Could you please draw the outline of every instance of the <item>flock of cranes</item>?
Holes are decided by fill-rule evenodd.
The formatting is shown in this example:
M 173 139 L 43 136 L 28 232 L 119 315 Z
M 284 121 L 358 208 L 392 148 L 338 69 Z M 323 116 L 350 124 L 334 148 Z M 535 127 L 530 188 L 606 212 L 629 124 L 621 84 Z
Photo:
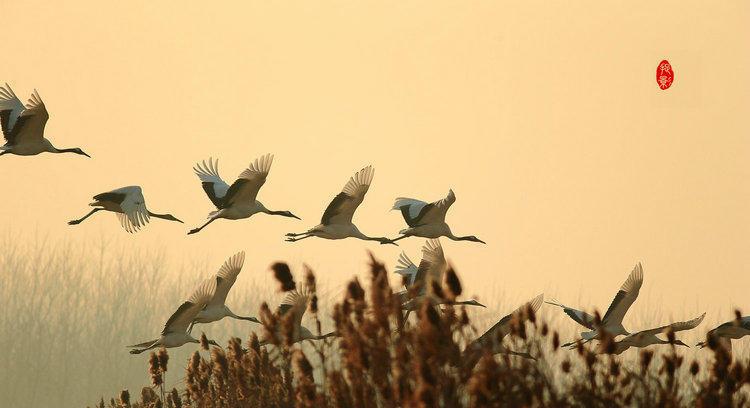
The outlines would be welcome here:
M 403 275 L 406 290 L 396 293 L 406 317 L 425 301 L 433 305 L 449 304 L 485 307 L 476 300 L 447 300 L 432 293 L 433 282 L 441 282 L 448 268 L 439 238 L 444 237 L 456 241 L 485 242 L 475 236 L 456 236 L 445 220 L 447 211 L 457 199 L 452 189 L 445 198 L 429 203 L 417 199 L 400 197 L 396 199 L 392 209 L 399 210 L 407 225 L 395 239 L 365 235 L 353 222 L 354 212 L 363 201 L 373 179 L 374 167 L 368 166 L 353 175 L 326 208 L 319 224 L 303 232 L 286 234 L 286 241 L 294 242 L 312 237 L 334 240 L 352 238 L 396 245 L 396 241 L 409 237 L 427 238 L 418 267 L 403 253 L 399 256 L 396 273 Z M 191 335 L 193 325 L 211 323 L 227 317 L 260 323 L 257 318 L 237 315 L 224 303 L 242 268 L 245 255 L 241 252 L 229 258 L 215 275 L 203 281 L 185 302 L 169 317 L 159 338 L 130 346 L 134 355 L 156 347 L 174 347 L 200 342 Z M 657 336 L 696 328 L 703 320 L 705 313 L 695 318 L 633 333 L 628 332 L 623 325 L 624 316 L 637 298 L 643 282 L 643 267 L 638 263 L 621 287 L 601 320 L 584 311 L 552 301 L 546 303 L 559 307 L 577 323 L 589 330 L 581 333 L 581 339 L 562 345 L 571 348 L 595 340 L 601 341 L 605 335 L 625 337 L 614 342 L 614 349 L 606 352 L 619 354 L 632 347 L 639 348 L 671 342 Z M 270 210 L 257 199 L 260 188 L 264 185 L 273 161 L 273 155 L 267 154 L 258 158 L 229 185 L 219 176 L 218 161 L 211 158 L 196 164 L 194 170 L 206 195 L 216 209 L 208 214 L 208 221 L 187 233 L 196 234 L 217 219 L 238 220 L 260 213 L 298 219 L 290 210 Z M 91 157 L 80 148 L 57 149 L 43 134 L 49 115 L 44 103 L 35 89 L 24 106 L 9 85 L 0 86 L 0 122 L 6 143 L 0 147 L 0 156 L 8 154 L 28 156 L 44 153 L 71 153 Z M 183 223 L 173 215 L 154 213 L 148 209 L 140 186 L 128 186 L 95 195 L 92 210 L 79 219 L 68 222 L 75 226 L 101 210 L 114 212 L 125 231 L 133 233 L 144 227 L 152 217 Z M 538 311 L 545 299 L 541 294 L 500 320 L 481 336 L 467 346 L 467 351 L 487 346 L 495 353 L 511 354 L 534 359 L 528 352 L 509 350 L 501 340 L 511 332 L 511 322 L 528 318 L 527 311 Z M 289 291 L 277 310 L 279 316 L 292 313 L 294 325 L 294 342 L 328 338 L 336 334 L 315 335 L 301 324 L 312 294 L 305 289 Z M 731 340 L 750 335 L 750 315 L 725 323 L 709 331 L 727 350 L 731 350 Z M 688 346 L 679 339 L 672 344 Z M 702 348 L 707 342 L 701 342 L 696 345 Z

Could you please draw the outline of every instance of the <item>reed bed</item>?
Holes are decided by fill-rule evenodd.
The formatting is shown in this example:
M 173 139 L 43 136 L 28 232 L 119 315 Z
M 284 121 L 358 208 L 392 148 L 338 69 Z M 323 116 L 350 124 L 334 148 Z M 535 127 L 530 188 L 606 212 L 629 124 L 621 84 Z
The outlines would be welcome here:
M 637 351 L 635 361 L 593 352 L 584 346 L 572 351 L 560 349 L 560 334 L 531 310 L 526 311 L 528 320 L 516 319 L 508 341 L 512 348 L 529 352 L 538 358 L 532 360 L 504 355 L 495 356 L 486 348 L 465 348 L 479 332 L 464 308 L 444 307 L 439 310 L 423 303 L 414 321 L 405 322 L 398 303 L 389 284 L 386 268 L 373 257 L 369 284 L 366 290 L 356 277 L 349 283 L 342 299 L 334 304 L 332 315 L 337 337 L 304 345 L 292 344 L 289 316 L 275 316 L 265 302 L 260 307 L 264 329 L 260 336 L 270 343 L 264 347 L 255 333 L 244 341 L 233 337 L 224 348 L 209 346 L 203 335 L 200 350 L 192 352 L 184 369 L 184 387 L 164 388 L 163 376 L 167 373 L 167 350 L 152 352 L 148 369 L 152 385 L 142 388 L 139 401 L 132 400 L 129 392 L 123 391 L 118 398 L 100 401 L 99 407 L 409 407 L 694 407 L 743 407 L 749 404 L 750 367 L 745 354 L 734 358 L 714 342 L 710 342 L 709 358 L 701 360 L 687 357 L 673 345 Z M 462 293 L 460 281 L 453 278 L 434 291 L 450 298 Z M 317 297 L 313 297 L 309 310 L 314 333 L 323 334 Z M 288 274 L 279 280 L 284 291 L 301 284 L 315 288 L 315 275 L 307 270 L 303 283 L 290 282 Z M 612 347 L 611 340 L 604 340 L 603 347 Z
M 387 386 L 404 394 L 396 400 L 371 399 L 386 407 L 394 401 L 409 407 L 416 390 L 423 386 L 419 374 L 426 365 L 415 365 L 420 335 L 421 316 L 413 317 L 403 333 L 388 340 L 381 320 L 373 321 L 370 313 L 344 327 L 351 335 L 317 344 L 306 342 L 288 348 L 269 346 L 255 351 L 253 335 L 263 337 L 264 327 L 226 319 L 210 325 L 198 325 L 193 333 L 203 333 L 227 346 L 224 350 L 201 350 L 189 345 L 167 351 L 168 359 L 161 372 L 162 383 L 153 387 L 148 355 L 131 357 L 123 347 L 141 339 L 152 338 L 172 311 L 195 286 L 218 266 L 191 259 L 176 262 L 160 249 L 137 250 L 103 238 L 77 244 L 40 238 L 15 237 L 8 232 L 1 238 L 0 267 L 3 277 L 0 287 L 0 377 L 0 406 L 25 407 L 116 405 L 126 399 L 131 406 L 166 405 L 179 399 L 183 406 L 197 406 L 194 402 L 186 403 L 190 377 L 210 380 L 203 387 L 219 382 L 214 366 L 225 357 L 233 380 L 221 382 L 228 392 L 251 374 L 247 365 L 252 361 L 258 371 L 253 396 L 243 397 L 238 406 L 253 406 L 250 401 L 277 401 L 278 406 L 295 403 L 298 382 L 306 392 L 332 406 L 333 389 L 350 392 L 349 378 L 358 377 L 369 382 L 398 374 L 400 383 Z M 552 350 L 550 335 L 556 331 L 563 342 L 574 338 L 580 329 L 560 311 L 544 306 L 537 319 L 539 325 L 529 328 L 526 347 L 539 349 L 538 371 L 558 394 L 574 392 L 576 379 L 585 378 L 586 360 L 574 351 Z M 304 324 L 315 331 L 319 321 L 323 332 L 339 328 L 345 307 L 372 308 L 374 292 L 382 293 L 384 285 L 371 270 L 354 286 L 342 286 L 326 290 L 318 282 L 318 314 L 307 313 Z M 489 308 L 446 311 L 439 319 L 460 319 L 449 327 L 451 353 L 462 350 L 467 340 L 476 337 L 523 301 L 518 294 L 496 289 L 481 299 Z M 232 309 L 257 316 L 264 300 L 272 311 L 281 297 L 270 272 L 245 272 L 230 295 Z M 714 377 L 712 369 L 713 352 L 678 348 L 674 353 L 684 361 L 674 371 L 683 405 L 690 405 L 701 389 L 698 385 Z M 645 290 L 627 318 L 630 330 L 649 327 L 669 321 L 659 313 L 663 306 Z M 469 380 L 477 374 L 457 371 L 444 378 L 442 363 L 429 360 L 440 389 L 452 389 L 462 406 L 472 406 Z M 680 334 L 680 338 L 693 345 L 707 329 L 730 318 L 718 311 L 711 311 L 699 329 Z M 624 372 L 639 373 L 641 357 L 636 349 L 615 358 Z M 354 352 L 368 357 L 356 364 L 388 362 L 373 377 L 363 368 L 351 368 Z M 649 374 L 658 377 L 662 359 L 673 352 L 667 347 L 655 347 Z M 735 342 L 735 356 L 747 358 L 747 341 Z M 388 325 L 393 330 L 397 318 L 393 309 L 387 309 Z M 189 377 L 186 366 L 204 369 L 202 376 Z M 694 305 L 680 312 L 687 317 L 703 312 Z M 386 391 L 366 390 L 360 387 L 355 395 L 379 395 Z M 362 300 L 348 300 L 356 286 L 362 289 Z M 312 375 L 313 383 L 297 377 L 296 368 Z M 507 362 L 515 370 L 527 363 L 513 358 Z M 505 372 L 506 359 L 498 357 L 496 371 Z M 236 344 L 247 351 L 237 363 Z M 701 368 L 694 377 L 689 370 L 695 360 Z M 588 305 L 587 299 L 572 299 L 573 304 Z M 547 324 L 547 337 L 541 336 L 542 324 Z M 393 360 L 401 357 L 411 359 L 405 364 Z M 342 397 L 339 407 L 352 402 Z M 562 375 L 569 363 L 570 375 Z M 597 357 L 597 361 L 607 361 L 608 357 Z

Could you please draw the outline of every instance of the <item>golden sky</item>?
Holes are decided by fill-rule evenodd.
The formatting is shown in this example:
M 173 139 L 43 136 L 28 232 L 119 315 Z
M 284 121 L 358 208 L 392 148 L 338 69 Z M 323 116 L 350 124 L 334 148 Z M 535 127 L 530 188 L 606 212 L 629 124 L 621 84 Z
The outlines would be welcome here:
M 267 265 L 278 259 L 310 264 L 332 286 L 365 269 L 366 248 L 393 265 L 401 248 L 416 260 L 424 240 L 411 237 L 398 248 L 353 240 L 283 242 L 284 233 L 314 227 L 328 203 L 354 172 L 371 163 L 376 169 L 373 185 L 354 220 L 366 234 L 395 236 L 404 224 L 398 213 L 388 211 L 395 197 L 405 195 L 432 201 L 453 188 L 458 198 L 447 218 L 457 235 L 477 235 L 489 244 L 443 242 L 447 256 L 457 265 L 467 292 L 485 300 L 499 290 L 518 301 L 542 292 L 573 304 L 580 300 L 605 308 L 635 262 L 642 261 L 646 272 L 642 295 L 664 303 L 666 316 L 684 317 L 681 308 L 689 304 L 728 315 L 736 305 L 749 311 L 750 149 L 748 118 L 750 103 L 750 3 L 743 1 L 602 2 L 598 1 L 294 1 L 152 2 L 148 1 L 0 2 L 3 25 L 3 58 L 0 74 L 23 100 L 37 87 L 50 113 L 46 134 L 57 147 L 81 146 L 93 159 L 72 155 L 2 156 L 0 166 L 3 177 L 2 228 L 27 238 L 37 234 L 83 242 L 110 235 L 135 249 L 162 245 L 175 257 L 206 257 L 217 267 L 236 250 L 247 250 L 246 274 L 268 274 Z M 190 167 L 208 156 L 220 157 L 221 173 L 230 183 L 253 159 L 269 151 L 277 156 L 259 199 L 270 208 L 291 210 L 305 221 L 259 215 L 243 221 L 217 221 L 197 235 L 186 237 L 187 230 L 202 223 L 211 207 Z M 138 234 L 129 237 L 112 214 L 100 213 L 76 228 L 65 223 L 84 214 L 93 194 L 130 184 L 141 184 L 151 211 L 170 212 L 186 221 L 185 225 L 155 220 Z M 664 58 L 671 62 L 677 75 L 671 88 L 662 92 L 655 82 L 656 66 Z

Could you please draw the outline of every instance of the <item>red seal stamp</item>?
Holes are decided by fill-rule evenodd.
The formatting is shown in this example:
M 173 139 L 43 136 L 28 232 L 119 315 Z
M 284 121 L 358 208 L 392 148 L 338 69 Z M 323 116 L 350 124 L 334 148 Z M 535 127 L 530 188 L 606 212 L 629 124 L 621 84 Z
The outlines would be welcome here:
M 666 60 L 662 60 L 657 67 L 656 74 L 656 80 L 658 85 L 660 89 L 665 90 L 669 88 L 672 84 L 674 80 L 674 72 L 673 68 L 670 63 Z

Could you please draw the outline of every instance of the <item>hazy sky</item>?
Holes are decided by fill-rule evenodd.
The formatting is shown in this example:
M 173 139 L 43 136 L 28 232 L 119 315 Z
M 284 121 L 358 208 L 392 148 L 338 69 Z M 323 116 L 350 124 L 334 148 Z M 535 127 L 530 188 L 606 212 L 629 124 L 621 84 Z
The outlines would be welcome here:
M 515 299 L 528 298 L 542 291 L 565 302 L 582 298 L 604 309 L 636 261 L 644 262 L 644 293 L 665 303 L 667 316 L 684 317 L 679 308 L 687 304 L 727 312 L 737 305 L 749 312 L 750 144 L 748 121 L 750 102 L 750 4 L 745 1 L 702 2 L 496 1 L 337 1 L 315 2 L 226 1 L 213 5 L 195 2 L 13 2 L 2 0 L 3 53 L 0 80 L 9 82 L 22 100 L 37 87 L 51 115 L 45 133 L 57 147 L 81 146 L 93 159 L 73 155 L 1 156 L 3 187 L 0 214 L 3 229 L 25 238 L 40 234 L 86 242 L 104 233 L 131 247 L 164 246 L 173 257 L 206 257 L 215 266 L 240 249 L 247 250 L 246 274 L 266 274 L 271 261 L 308 262 L 333 286 L 364 270 L 367 248 L 392 266 L 401 248 L 416 260 L 424 239 L 404 239 L 400 248 L 355 240 L 283 242 L 283 234 L 317 225 L 324 208 L 354 172 L 371 163 L 376 169 L 374 183 L 354 219 L 366 234 L 394 236 L 404 225 L 399 213 L 388 211 L 397 195 L 439 200 L 452 187 L 458 197 L 447 218 L 455 233 L 479 235 L 488 245 L 442 241 L 447 255 L 457 265 L 467 292 L 485 300 L 499 289 Z M 184 235 L 212 209 L 190 167 L 208 156 L 219 157 L 221 173 L 230 183 L 253 159 L 269 151 L 277 156 L 259 199 L 269 208 L 293 210 L 303 221 L 260 215 L 241 221 L 218 221 L 195 236 Z M 65 222 L 86 213 L 93 194 L 130 184 L 141 184 L 151 211 L 170 212 L 186 221 L 186 225 L 155 220 L 141 232 L 129 237 L 112 214 L 101 213 L 75 228 Z M 656 66 L 663 58 L 671 61 L 677 76 L 671 88 L 662 92 L 655 82 Z

